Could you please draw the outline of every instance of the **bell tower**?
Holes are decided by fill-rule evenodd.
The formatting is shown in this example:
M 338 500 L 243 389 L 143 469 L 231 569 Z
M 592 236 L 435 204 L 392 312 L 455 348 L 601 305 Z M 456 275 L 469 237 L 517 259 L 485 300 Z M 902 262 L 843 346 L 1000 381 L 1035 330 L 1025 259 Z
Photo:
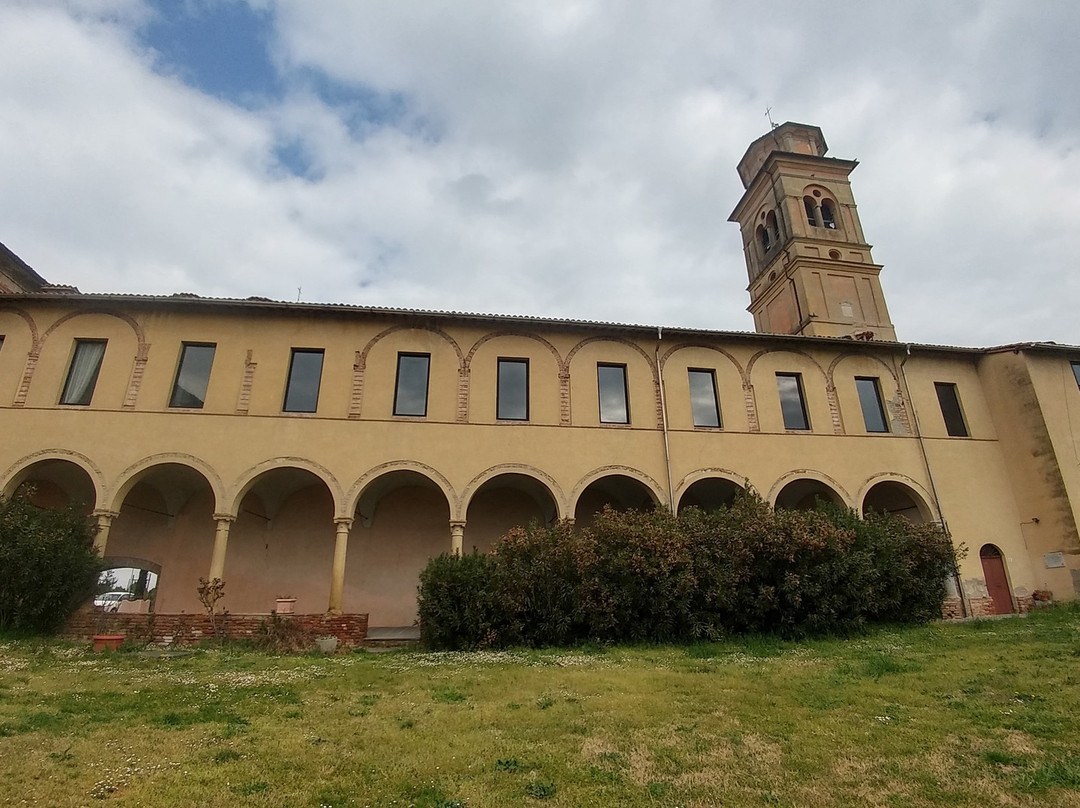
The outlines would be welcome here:
M 879 280 L 880 266 L 874 263 L 861 226 L 848 178 L 858 161 L 826 157 L 827 145 L 819 127 L 787 122 L 752 142 L 737 167 L 745 192 L 728 220 L 740 224 L 749 279 L 750 307 L 757 332 L 896 341 Z

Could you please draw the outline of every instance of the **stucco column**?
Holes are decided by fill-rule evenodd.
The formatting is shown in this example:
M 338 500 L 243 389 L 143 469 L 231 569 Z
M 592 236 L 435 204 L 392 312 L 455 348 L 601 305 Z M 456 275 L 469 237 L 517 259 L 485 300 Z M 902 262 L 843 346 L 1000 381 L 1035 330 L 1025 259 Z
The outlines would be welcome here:
M 223 579 L 223 575 L 227 545 L 230 529 L 235 517 L 228 514 L 214 514 L 216 525 L 214 546 L 209 576 L 209 580 L 217 579 Z
M 335 518 L 336 536 L 328 612 L 333 615 L 340 615 L 342 611 L 343 597 L 348 539 L 352 524 L 352 518 Z
M 454 556 L 462 556 L 463 550 L 465 521 L 450 521 L 451 543 L 451 549 Z
M 111 527 L 112 521 L 118 514 L 117 512 L 101 510 L 97 510 L 93 512 L 97 519 L 97 532 L 94 538 L 94 548 L 100 556 L 104 557 Z

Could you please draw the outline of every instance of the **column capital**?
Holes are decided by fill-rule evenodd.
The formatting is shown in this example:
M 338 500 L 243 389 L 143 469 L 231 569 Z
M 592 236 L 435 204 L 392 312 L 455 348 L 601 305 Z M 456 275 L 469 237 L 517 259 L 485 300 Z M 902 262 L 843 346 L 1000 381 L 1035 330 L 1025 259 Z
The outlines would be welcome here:
M 335 517 L 333 520 L 338 529 L 343 527 L 347 530 L 351 530 L 354 521 L 352 517 Z
M 464 529 L 467 523 L 465 520 L 451 520 L 449 523 L 451 529 L 458 528 Z
M 213 519 L 217 522 L 225 522 L 232 523 L 236 521 L 237 516 L 232 514 L 226 513 L 213 513 Z
M 106 520 L 110 521 L 119 516 L 119 512 L 105 509 L 95 509 L 92 513 L 93 516 L 97 518 L 99 522 Z

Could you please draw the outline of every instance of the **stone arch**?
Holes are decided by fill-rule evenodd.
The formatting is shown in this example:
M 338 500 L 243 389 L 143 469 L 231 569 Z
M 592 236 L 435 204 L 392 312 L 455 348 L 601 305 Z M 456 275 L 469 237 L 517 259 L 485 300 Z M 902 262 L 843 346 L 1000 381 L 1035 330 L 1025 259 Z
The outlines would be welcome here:
M 88 309 L 70 312 L 64 315 L 50 325 L 41 336 L 40 345 L 44 343 L 55 330 L 68 321 L 81 316 L 94 315 L 102 315 L 119 319 L 128 325 L 134 333 L 140 347 L 146 344 L 145 335 L 139 323 L 132 317 L 124 312 L 103 308 L 92 308 Z
M 629 347 L 643 358 L 651 372 L 654 390 L 654 403 L 657 429 L 662 428 L 663 424 L 663 414 L 659 375 L 659 371 L 654 358 L 639 345 L 632 341 L 621 337 L 609 336 L 596 336 L 586 338 L 580 341 L 568 352 L 565 362 L 567 376 L 569 376 L 573 359 L 580 350 L 588 345 L 599 342 L 605 342 L 621 344 Z
M 870 353 L 866 353 L 844 352 L 835 357 L 829 365 L 827 372 L 827 377 L 830 383 L 835 383 L 835 373 L 836 369 L 841 362 L 850 358 L 855 358 L 867 360 L 874 362 L 882 366 L 891 378 L 895 387 L 899 390 L 899 381 L 897 375 L 891 366 L 879 357 Z
M 776 509 L 788 508 L 799 509 L 807 509 L 813 506 L 814 497 L 822 496 L 843 507 L 852 507 L 850 497 L 842 486 L 833 478 L 821 472 L 807 469 L 801 469 L 787 473 L 775 483 L 769 493 L 767 500 Z
M 934 499 L 927 490 L 910 477 L 894 473 L 882 473 L 873 476 L 865 482 L 857 497 L 860 515 L 865 516 L 869 509 L 873 509 L 901 515 L 915 523 L 926 523 L 935 521 L 935 512 L 932 506 Z
M 506 475 L 518 475 L 530 478 L 545 489 L 556 509 L 555 519 L 563 519 L 569 517 L 565 496 L 557 482 L 551 476 L 531 465 L 507 463 L 493 466 L 478 474 L 467 484 L 461 497 L 462 512 L 466 513 L 473 497 L 485 484 L 498 477 Z
M 590 509 L 590 517 L 597 510 L 601 500 L 607 500 L 606 504 L 614 504 L 625 510 L 646 507 L 657 507 L 665 504 L 665 496 L 660 485 L 648 475 L 628 466 L 612 465 L 596 469 L 585 476 L 576 486 L 569 500 L 575 520 L 579 523 L 583 521 L 579 512 L 583 506 L 588 505 Z M 591 490 L 598 495 L 595 502 L 585 503 L 585 494 Z
M 744 385 L 748 384 L 748 379 L 746 371 L 734 356 L 733 354 L 720 347 L 702 342 L 683 342 L 675 345 L 662 354 L 660 360 L 660 365 L 661 371 L 665 367 L 670 357 L 682 350 L 694 348 L 698 348 L 715 352 L 720 354 L 727 358 L 736 369 Z
M 335 476 L 323 466 L 313 461 L 297 457 L 279 457 L 264 461 L 242 473 L 233 484 L 231 495 L 222 501 L 229 503 L 228 515 L 237 516 L 241 502 L 257 483 L 270 472 L 290 469 L 312 475 L 320 480 L 330 492 L 334 504 L 335 516 L 342 516 L 341 505 L 343 498 L 341 488 Z M 298 489 L 286 483 L 283 491 L 276 492 L 279 500 Z M 294 483 L 300 480 L 294 479 Z
M 5 498 L 9 497 L 24 483 L 34 475 L 36 469 L 40 471 L 52 464 L 67 464 L 76 468 L 86 476 L 93 501 L 87 503 L 92 510 L 101 507 L 101 503 L 106 501 L 106 487 L 104 475 L 98 466 L 84 454 L 64 449 L 49 449 L 35 452 L 22 458 L 8 468 L 1 479 L 3 483 L 2 491 Z M 62 467 L 54 467 L 50 472 L 50 480 L 62 488 L 73 480 Z
M 463 360 L 465 369 L 469 369 L 473 358 L 480 347 L 491 340 L 502 337 L 520 337 L 533 340 L 545 346 L 555 359 L 560 371 L 564 371 L 568 366 L 552 343 L 540 336 L 529 332 L 499 331 L 484 335 L 475 342 Z
M 401 471 L 412 472 L 425 478 L 441 491 L 447 502 L 452 520 L 460 520 L 464 518 L 460 506 L 460 499 L 446 477 L 432 467 L 419 462 L 402 460 L 384 463 L 371 469 L 355 482 L 344 497 L 344 512 L 338 515 L 343 518 L 352 518 L 361 507 L 361 501 L 373 482 L 388 474 Z M 371 517 L 370 513 L 363 516 Z
M 721 468 L 707 468 L 692 472 L 679 481 L 675 489 L 676 512 L 686 505 L 693 504 L 708 511 L 727 504 L 740 492 L 744 492 L 751 489 L 748 479 L 730 470 Z M 697 500 L 690 503 L 690 498 Z
M 130 490 L 150 473 L 163 466 L 183 466 L 200 475 L 209 486 L 214 497 L 214 512 L 220 511 L 226 504 L 224 486 L 217 472 L 206 462 L 192 455 L 184 453 L 163 453 L 147 457 L 131 465 L 122 472 L 114 483 L 107 499 L 110 510 L 118 511 Z

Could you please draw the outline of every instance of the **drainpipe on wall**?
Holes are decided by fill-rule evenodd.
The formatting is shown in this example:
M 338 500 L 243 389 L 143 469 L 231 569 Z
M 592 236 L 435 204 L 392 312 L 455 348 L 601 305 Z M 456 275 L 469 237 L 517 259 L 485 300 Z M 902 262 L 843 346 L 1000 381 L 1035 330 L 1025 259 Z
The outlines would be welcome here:
M 662 326 L 657 326 L 658 333 L 655 357 L 660 396 L 661 414 L 661 422 L 663 434 L 667 489 L 669 500 L 669 510 L 674 514 L 676 509 L 673 497 L 670 450 L 668 424 L 664 384 L 660 359 L 660 343 L 662 339 Z
M 951 536 L 941 508 L 940 499 L 929 460 L 919 422 L 917 413 L 906 375 L 905 366 L 911 355 L 911 346 L 909 342 L 906 346 L 906 354 L 899 366 L 900 374 L 912 419 L 913 426 L 928 479 L 939 521 L 946 534 Z M 961 603 L 962 617 L 970 617 L 970 610 L 968 606 L 959 572 L 958 566 L 954 559 L 953 568 L 953 577 Z

